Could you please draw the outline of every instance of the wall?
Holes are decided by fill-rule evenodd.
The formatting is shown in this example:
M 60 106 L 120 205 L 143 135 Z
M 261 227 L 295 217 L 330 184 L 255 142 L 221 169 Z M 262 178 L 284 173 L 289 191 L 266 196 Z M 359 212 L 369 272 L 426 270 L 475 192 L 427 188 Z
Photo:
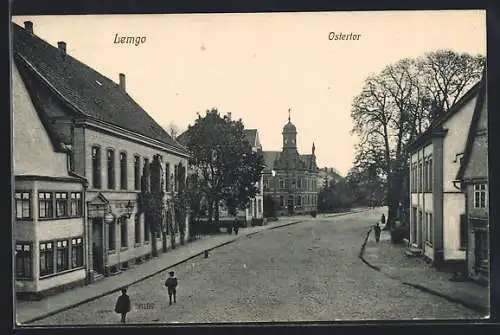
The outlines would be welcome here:
M 443 200 L 443 242 L 444 260 L 465 260 L 465 249 L 460 251 L 460 215 L 465 213 L 465 195 L 462 193 L 445 193 Z
M 460 165 L 460 161 L 456 155 L 464 153 L 469 127 L 477 98 L 476 96 L 470 100 L 455 114 L 443 124 L 443 127 L 449 130 L 443 140 L 443 192 L 456 192 L 457 190 L 451 181 L 455 180 Z
M 67 155 L 64 153 L 56 153 L 43 125 L 38 116 L 24 83 L 21 78 L 15 63 L 13 63 L 12 72 L 13 136 L 13 171 L 14 175 L 32 175 L 55 176 L 67 176 Z

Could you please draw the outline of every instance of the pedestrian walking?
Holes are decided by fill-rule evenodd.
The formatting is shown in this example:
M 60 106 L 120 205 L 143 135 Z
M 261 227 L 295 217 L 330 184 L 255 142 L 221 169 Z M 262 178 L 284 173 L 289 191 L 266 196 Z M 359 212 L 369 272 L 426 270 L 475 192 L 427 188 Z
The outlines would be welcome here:
M 377 243 L 380 241 L 381 229 L 379 222 L 377 221 L 376 225 L 374 227 L 375 239 Z
M 121 290 L 121 294 L 118 298 L 115 305 L 115 311 L 116 313 L 121 314 L 121 323 L 126 323 L 126 315 L 131 309 L 131 305 L 129 296 L 125 293 L 127 293 L 127 289 L 126 288 L 122 288 Z
M 380 222 L 384 225 L 386 221 L 385 215 L 383 214 L 382 214 Z
M 235 233 L 235 235 L 238 235 L 239 225 L 237 220 L 235 219 L 233 222 L 233 229 Z
M 173 302 L 176 303 L 176 288 L 178 284 L 178 281 L 173 270 L 169 272 L 169 277 L 167 278 L 165 282 L 165 286 L 167 287 L 169 299 L 169 305 L 172 305 L 172 299 L 173 297 Z

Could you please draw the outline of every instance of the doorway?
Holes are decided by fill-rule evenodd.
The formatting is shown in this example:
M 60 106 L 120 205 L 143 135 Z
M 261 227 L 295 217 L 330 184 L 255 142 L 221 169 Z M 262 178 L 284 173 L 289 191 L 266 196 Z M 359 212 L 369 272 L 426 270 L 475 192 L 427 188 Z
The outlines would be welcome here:
M 103 218 L 92 218 L 92 249 L 93 265 L 93 269 L 96 273 L 100 274 L 104 274 L 104 255 L 103 232 Z
M 292 215 L 294 211 L 294 199 L 293 195 L 290 195 L 288 198 L 288 211 L 289 215 Z

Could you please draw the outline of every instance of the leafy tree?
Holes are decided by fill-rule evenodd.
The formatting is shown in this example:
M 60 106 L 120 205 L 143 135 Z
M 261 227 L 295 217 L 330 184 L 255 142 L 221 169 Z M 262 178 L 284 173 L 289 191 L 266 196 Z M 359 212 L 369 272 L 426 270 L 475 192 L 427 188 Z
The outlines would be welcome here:
M 199 181 L 200 190 L 208 202 L 208 219 L 211 224 L 214 217 L 218 222 L 218 206 L 221 201 L 234 208 L 244 208 L 252 197 L 256 195 L 258 190 L 254 184 L 259 181 L 264 164 L 260 153 L 252 151 L 251 146 L 247 141 L 244 132 L 244 126 L 241 120 L 232 120 L 229 114 L 221 117 L 217 109 L 207 110 L 203 118 L 200 114 L 194 124 L 189 126 L 186 135 L 186 145 L 191 153 L 190 163 Z
M 386 67 L 379 73 L 367 78 L 361 92 L 355 97 L 352 105 L 351 116 L 354 122 L 353 131 L 360 139 L 356 149 L 355 165 L 361 169 L 374 171 L 380 179 L 385 181 L 386 199 L 389 210 L 387 223 L 390 228 L 396 219 L 398 206 L 401 200 L 407 198 L 405 187 L 407 180 L 408 163 L 409 157 L 406 148 L 415 138 L 423 133 L 432 122 L 444 114 L 473 84 L 479 80 L 484 62 L 484 57 L 456 53 L 446 49 L 426 54 L 422 57 L 415 59 L 403 59 Z

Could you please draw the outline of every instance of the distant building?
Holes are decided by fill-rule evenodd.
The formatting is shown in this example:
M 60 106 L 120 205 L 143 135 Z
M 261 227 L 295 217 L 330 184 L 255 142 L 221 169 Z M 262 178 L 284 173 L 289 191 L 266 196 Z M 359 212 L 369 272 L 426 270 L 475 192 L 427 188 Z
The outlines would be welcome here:
M 324 167 L 318 171 L 318 181 L 317 183 L 318 189 L 324 188 L 326 183 L 326 185 L 330 185 L 331 182 L 337 182 L 343 179 L 344 179 L 338 172 L 336 169 L 332 168 Z
M 270 195 L 278 206 L 277 211 L 277 215 L 285 215 L 311 213 L 317 211 L 317 200 L 319 188 L 318 182 L 319 174 L 319 169 L 316 164 L 315 147 L 313 142 L 311 154 L 302 155 L 298 153 L 297 144 L 297 131 L 295 125 L 292 124 L 289 116 L 288 122 L 284 127 L 282 132 L 283 140 L 283 147 L 281 152 L 273 151 L 264 151 L 263 154 L 265 162 L 264 177 L 264 195 Z
M 412 143 L 409 148 L 411 156 L 410 161 L 410 253 L 421 254 L 436 266 L 449 265 L 456 265 L 458 270 L 464 267 L 466 258 L 468 238 L 466 214 L 466 198 L 457 182 L 456 177 L 461 165 L 462 157 L 466 149 L 467 137 L 467 131 L 470 127 L 473 114 L 479 100 L 480 83 L 478 83 L 467 92 L 442 118 L 438 120 L 423 134 Z
M 66 53 L 66 42 L 61 42 L 55 47 L 36 36 L 31 22 L 25 22 L 25 29 L 13 23 L 14 144 L 16 217 L 14 241 L 19 252 L 16 256 L 16 268 L 18 291 L 42 296 L 78 283 L 91 282 L 100 277 L 120 272 L 151 255 L 151 243 L 156 243 L 160 251 L 162 244 L 161 239 L 150 234 L 149 221 L 138 203 L 144 163 L 152 161 L 155 156 L 161 156 L 164 178 L 167 182 L 162 183 L 168 198 L 172 196 L 182 182 L 178 177 L 187 165 L 188 154 L 184 147 L 171 138 L 128 94 L 125 88 L 125 74 L 119 74 L 119 85 Z M 89 185 L 84 193 L 84 185 L 87 180 Z
M 466 203 L 466 212 L 468 228 L 467 255 L 467 267 L 469 277 L 482 283 L 489 283 L 489 208 L 488 185 L 488 119 L 486 79 L 486 73 L 484 73 L 467 138 L 466 146 L 459 171 L 456 179 L 460 181 L 462 189 L 465 193 Z

